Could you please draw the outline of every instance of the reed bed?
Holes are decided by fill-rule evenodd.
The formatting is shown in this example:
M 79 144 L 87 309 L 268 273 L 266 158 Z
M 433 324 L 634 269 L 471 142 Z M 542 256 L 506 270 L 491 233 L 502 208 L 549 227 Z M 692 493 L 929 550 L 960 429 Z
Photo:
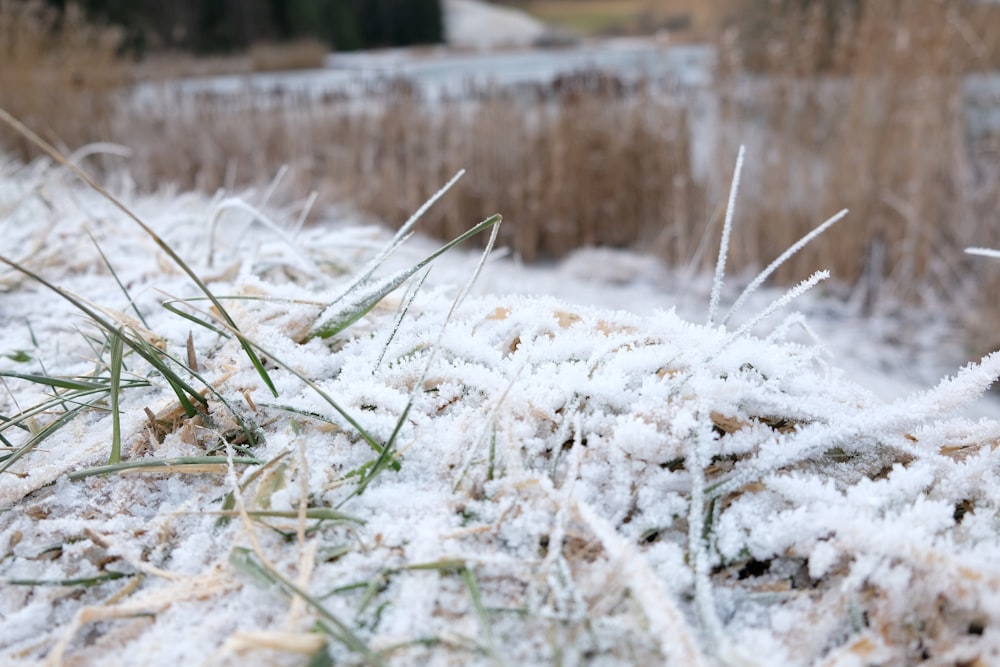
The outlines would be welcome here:
M 591 73 L 563 81 L 560 90 L 534 87 L 514 91 L 482 90 L 461 99 L 426 99 L 403 82 L 384 82 L 377 99 L 349 100 L 332 96 L 321 98 L 275 91 L 264 108 L 250 96 L 201 95 L 183 102 L 184 120 L 173 113 L 127 118 L 118 136 L 135 135 L 133 177 L 145 188 L 167 180 L 208 190 L 227 185 L 227 178 L 258 183 L 273 176 L 277 165 L 288 164 L 299 181 L 294 187 L 316 188 L 332 197 L 349 197 L 359 208 L 391 223 L 403 221 L 441 183 L 463 167 L 468 173 L 461 186 L 435 208 L 423 229 L 442 236 L 467 227 L 467 220 L 485 210 L 507 211 L 506 241 L 527 260 L 558 257 L 582 245 L 632 246 L 637 242 L 652 244 L 673 261 L 689 261 L 705 198 L 690 172 L 690 138 L 683 106 L 640 85 L 623 92 Z M 173 148 L 169 152 L 141 138 L 155 135 Z

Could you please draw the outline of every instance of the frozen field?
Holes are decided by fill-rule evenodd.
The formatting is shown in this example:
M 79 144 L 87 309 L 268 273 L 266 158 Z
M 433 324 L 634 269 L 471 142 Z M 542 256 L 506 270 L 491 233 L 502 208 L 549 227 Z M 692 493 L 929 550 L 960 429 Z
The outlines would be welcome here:
M 950 324 L 913 311 L 866 321 L 819 286 L 761 318 L 784 293 L 763 288 L 721 325 L 746 280 L 727 279 L 712 325 L 708 324 L 712 278 L 670 271 L 649 257 L 585 249 L 558 266 L 524 267 L 494 251 L 473 283 L 481 255 L 463 248 L 441 256 L 430 273 L 410 270 L 438 245 L 417 235 L 383 257 L 393 238 L 385 229 L 359 226 L 348 212 L 301 229 L 301 206 L 270 209 L 260 194 L 210 198 L 197 194 L 119 195 L 157 237 L 61 169 L 5 163 L 0 169 L 0 227 L 8 259 L 65 291 L 61 294 L 9 266 L 0 275 L 0 430 L 5 448 L 0 465 L 0 662 L 6 665 L 263 665 L 286 664 L 730 665 L 991 664 L 1000 659 L 1000 544 L 997 522 L 997 400 L 979 398 L 1000 371 L 1000 356 L 966 367 Z

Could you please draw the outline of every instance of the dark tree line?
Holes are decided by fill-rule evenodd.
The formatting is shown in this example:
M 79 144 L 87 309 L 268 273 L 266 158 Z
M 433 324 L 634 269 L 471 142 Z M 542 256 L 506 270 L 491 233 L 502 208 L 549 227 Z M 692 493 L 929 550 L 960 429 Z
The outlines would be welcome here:
M 335 49 L 345 50 L 442 42 L 444 38 L 443 18 L 441 0 L 174 0 L 167 2 L 160 0 L 47 0 L 52 5 L 63 9 L 68 2 L 76 2 L 94 19 L 122 26 L 126 33 L 125 49 L 137 53 L 158 48 L 177 48 L 202 53 L 224 52 L 242 49 L 257 41 L 282 41 L 305 37 L 318 38 Z

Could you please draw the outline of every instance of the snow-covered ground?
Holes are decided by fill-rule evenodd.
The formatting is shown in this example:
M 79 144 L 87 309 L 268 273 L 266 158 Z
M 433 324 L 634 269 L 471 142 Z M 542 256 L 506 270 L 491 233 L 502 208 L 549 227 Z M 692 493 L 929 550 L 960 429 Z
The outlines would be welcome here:
M 479 257 L 469 250 L 448 253 L 337 335 L 320 337 L 324 324 L 349 320 L 350 305 L 437 247 L 419 236 L 408 241 L 365 282 L 353 283 L 392 235 L 334 217 L 300 230 L 296 208 L 269 212 L 271 222 L 254 222 L 240 199 L 171 193 L 122 199 L 199 275 L 258 353 L 276 390 L 273 394 L 199 288 L 137 223 L 59 169 L 0 168 L 0 228 L 6 257 L 80 297 L 78 306 L 13 269 L 0 272 L 1 434 L 9 447 L 0 463 L 0 663 L 7 665 L 297 665 L 328 652 L 335 664 L 444 665 L 656 664 L 805 665 L 995 664 L 1000 658 L 1000 547 L 997 494 L 1000 432 L 995 401 L 975 401 L 1000 371 L 1000 357 L 967 368 L 931 390 L 953 350 L 945 324 L 904 335 L 905 319 L 862 320 L 835 302 L 809 293 L 751 331 L 741 328 L 783 292 L 763 291 L 727 326 L 705 325 L 711 280 L 672 272 L 648 258 L 601 250 L 582 251 L 558 267 L 523 267 L 505 257 L 491 259 L 468 291 Z M 137 468 L 89 475 L 109 459 L 114 426 L 109 395 L 119 368 L 122 461 Z M 201 396 L 174 389 L 138 352 L 160 361 Z M 994 419 L 955 416 L 971 406 Z M 721 313 L 739 292 L 724 290 Z M 126 340 L 117 363 L 114 338 Z

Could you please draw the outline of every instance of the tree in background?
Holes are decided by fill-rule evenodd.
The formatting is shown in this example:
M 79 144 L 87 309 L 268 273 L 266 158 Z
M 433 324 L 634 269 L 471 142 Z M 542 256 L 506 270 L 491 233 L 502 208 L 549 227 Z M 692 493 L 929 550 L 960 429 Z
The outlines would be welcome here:
M 444 37 L 441 0 L 177 0 L 163 3 L 155 0 L 75 0 L 91 18 L 122 26 L 126 33 L 123 49 L 138 54 L 152 48 L 177 48 L 202 53 L 226 52 L 243 49 L 258 41 L 284 41 L 312 36 L 339 50 L 389 46 L 399 46 L 442 42 Z M 48 0 L 49 4 L 61 10 L 72 0 Z

